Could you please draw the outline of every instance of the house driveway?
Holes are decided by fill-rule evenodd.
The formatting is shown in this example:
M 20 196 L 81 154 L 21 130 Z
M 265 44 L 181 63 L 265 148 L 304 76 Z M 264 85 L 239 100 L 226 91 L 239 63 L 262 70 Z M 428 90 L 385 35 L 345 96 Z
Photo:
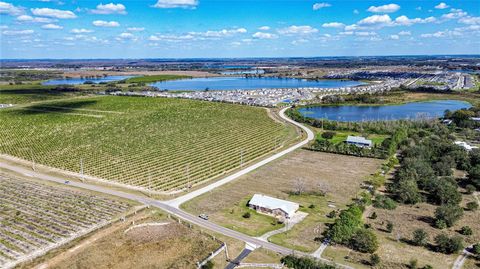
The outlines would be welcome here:
M 308 214 L 309 213 L 298 211 L 286 222 L 284 227 L 279 229 L 268 232 L 257 238 L 264 241 L 268 241 L 268 238 L 274 235 L 285 232 L 293 228 L 293 226 L 302 221 Z

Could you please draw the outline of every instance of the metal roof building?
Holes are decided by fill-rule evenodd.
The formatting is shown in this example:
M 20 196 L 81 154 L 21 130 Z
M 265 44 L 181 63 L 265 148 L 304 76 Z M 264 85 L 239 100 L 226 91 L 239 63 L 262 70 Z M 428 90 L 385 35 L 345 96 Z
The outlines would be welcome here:
M 363 147 L 370 147 L 373 145 L 372 140 L 366 139 L 364 137 L 356 136 L 348 136 L 345 142 L 349 144 L 352 144 Z
M 299 207 L 299 204 L 292 202 L 275 198 L 260 194 L 254 194 L 249 203 L 249 206 L 254 209 L 261 212 L 277 216 L 281 216 L 287 218 L 289 218 L 295 214 Z

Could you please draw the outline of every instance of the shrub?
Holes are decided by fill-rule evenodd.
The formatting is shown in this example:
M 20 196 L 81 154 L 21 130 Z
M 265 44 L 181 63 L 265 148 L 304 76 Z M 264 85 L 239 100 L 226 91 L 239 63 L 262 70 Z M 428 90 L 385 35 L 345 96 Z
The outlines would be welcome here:
M 437 227 L 439 229 L 443 229 L 447 228 L 447 225 L 444 220 L 436 220 L 435 223 L 435 227 Z
M 473 185 L 469 184 L 464 188 L 466 189 L 466 193 L 468 194 L 472 194 L 475 190 L 476 192 L 476 187 Z
M 308 208 L 313 209 L 315 208 L 315 205 L 314 204 L 310 204 Z
M 413 269 L 417 269 L 418 263 L 419 262 L 415 259 L 414 259 L 410 260 L 410 261 L 408 265 L 408 268 Z
M 377 217 L 377 216 L 376 212 L 374 212 L 370 215 L 370 219 L 376 219 Z
M 329 131 L 325 131 L 327 132 L 323 132 L 321 135 L 322 138 L 327 139 L 332 139 L 336 134 L 335 132 Z
M 464 248 L 463 241 L 461 237 L 455 236 L 450 238 L 446 235 L 445 234 L 441 234 L 435 237 L 435 239 L 436 247 L 437 251 L 442 253 L 449 254 L 456 253 L 463 249 Z
M 328 234 L 332 241 L 337 243 L 344 244 L 348 243 L 357 230 L 361 227 L 362 223 L 361 219 L 362 215 L 362 209 L 357 205 L 351 205 L 347 210 L 342 210 L 339 216 L 335 221 L 328 231 Z
M 435 210 L 435 217 L 437 221 L 444 221 L 447 227 L 449 227 L 453 226 L 455 222 L 459 220 L 463 215 L 463 209 L 460 207 L 456 205 L 442 205 Z
M 478 203 L 474 201 L 470 201 L 472 202 L 468 202 L 466 205 L 467 210 L 472 211 L 474 211 L 478 209 Z
M 372 254 L 370 257 L 370 265 L 373 266 L 378 266 L 376 265 L 380 264 L 380 257 L 376 254 Z
M 213 269 L 214 267 L 214 262 L 210 260 L 205 263 L 207 264 L 205 264 L 200 268 L 205 269 Z
M 375 252 L 378 248 L 378 241 L 376 236 L 371 230 L 363 229 L 359 229 L 353 236 L 349 244 L 351 248 L 360 252 L 367 253 L 371 253 Z
M 421 269 L 433 269 L 433 266 L 426 264 L 428 265 L 426 265 Z
M 243 218 L 247 218 L 247 219 L 251 217 L 251 216 L 250 212 L 247 212 L 242 215 Z
M 472 235 L 473 233 L 472 229 L 468 226 L 463 226 L 462 228 L 461 226 L 460 233 L 460 234 L 468 236 Z
M 386 227 L 387 232 L 392 233 L 393 231 L 394 226 L 392 222 L 388 221 Z
M 395 201 L 388 197 L 383 195 L 376 195 L 373 204 L 374 207 L 379 208 L 391 210 L 395 209 L 397 205 Z
M 333 210 L 331 211 L 327 214 L 328 219 L 329 218 L 335 218 L 337 216 L 337 212 L 335 210 Z
M 324 264 L 321 263 L 311 258 L 307 257 L 297 257 L 293 255 L 289 255 L 281 258 L 281 262 L 287 267 L 289 268 L 302 269 L 335 269 L 335 266 Z
M 472 252 L 475 254 L 480 255 L 480 243 L 476 243 L 478 244 L 474 244 L 472 248 Z
M 422 229 L 416 229 L 413 233 L 413 237 L 412 242 L 414 245 L 421 246 L 426 246 L 428 242 L 428 233 Z

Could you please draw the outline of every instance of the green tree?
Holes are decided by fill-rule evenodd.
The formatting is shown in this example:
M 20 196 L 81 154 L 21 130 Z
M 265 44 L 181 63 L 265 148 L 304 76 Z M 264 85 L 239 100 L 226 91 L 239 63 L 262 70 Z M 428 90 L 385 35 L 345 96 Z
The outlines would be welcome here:
M 400 202 L 408 204 L 415 204 L 421 201 L 422 199 L 421 195 L 418 188 L 417 183 L 413 180 L 401 180 L 396 185 L 395 190 L 396 196 Z
M 462 238 L 458 236 L 451 237 L 451 238 L 444 234 L 439 234 L 439 235 L 435 237 L 436 248 L 438 252 L 449 254 L 456 253 L 463 249 L 464 247 Z
M 461 226 L 460 233 L 460 234 L 464 235 L 469 236 L 473 234 L 473 229 L 472 231 L 471 227 L 467 226 L 463 226 L 462 228 Z
M 428 242 L 428 234 L 425 230 L 421 229 L 416 229 L 413 233 L 412 243 L 415 245 L 420 246 L 426 246 Z
M 330 131 L 326 131 L 322 133 L 321 136 L 322 138 L 327 139 L 331 139 L 337 134 L 334 132 Z
M 476 189 L 480 189 L 480 164 L 477 164 L 471 168 L 468 172 L 468 177 L 469 179 L 472 183 L 474 185 L 478 188 Z
M 355 233 L 350 241 L 349 245 L 351 248 L 360 252 L 367 253 L 374 253 L 378 248 L 378 241 L 376 236 L 373 231 L 366 229 L 360 229 Z
M 435 211 L 435 219 L 438 221 L 444 221 L 448 228 L 454 225 L 456 221 L 458 221 L 463 215 L 463 210 L 460 206 L 450 204 L 446 204 L 446 205 L 439 206 Z

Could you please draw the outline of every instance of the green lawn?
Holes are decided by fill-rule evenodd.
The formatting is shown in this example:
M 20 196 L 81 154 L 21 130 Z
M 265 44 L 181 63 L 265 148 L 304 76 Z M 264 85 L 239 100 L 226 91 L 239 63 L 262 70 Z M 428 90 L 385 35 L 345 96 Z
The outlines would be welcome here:
M 226 209 L 221 212 L 221 216 L 213 219 L 213 221 L 227 228 L 233 229 L 248 235 L 257 237 L 262 235 L 270 231 L 279 229 L 285 226 L 282 224 L 278 223 L 277 219 L 271 216 L 266 215 L 258 213 L 254 210 L 249 208 L 247 205 L 248 202 L 251 197 L 249 196 L 244 199 L 234 206 L 234 207 Z M 251 213 L 249 218 L 242 217 L 246 212 Z
M 0 153 L 11 155 L 49 166 L 79 173 L 81 159 L 85 175 L 91 176 L 157 191 L 169 191 L 182 189 L 215 177 L 239 167 L 242 159 L 244 163 L 259 157 L 273 150 L 280 141 L 292 138 L 291 128 L 272 120 L 265 109 L 256 107 L 181 99 L 101 96 L 42 102 L 0 110 L 2 125 L 0 129 Z
M 191 78 L 191 76 L 181 75 L 147 75 L 145 76 L 135 77 L 127 79 L 126 82 L 129 83 L 151 83 L 155 82 L 171 80 L 184 79 Z

